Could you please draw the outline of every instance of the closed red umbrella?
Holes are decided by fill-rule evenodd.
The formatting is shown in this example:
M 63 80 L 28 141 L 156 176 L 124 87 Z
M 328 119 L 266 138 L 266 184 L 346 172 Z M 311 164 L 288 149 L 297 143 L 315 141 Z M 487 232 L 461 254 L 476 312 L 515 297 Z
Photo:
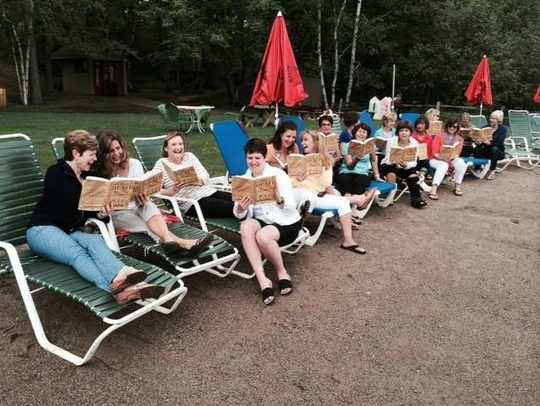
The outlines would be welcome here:
M 282 104 L 286 107 L 292 107 L 296 106 L 303 100 L 308 97 L 304 90 L 303 83 L 295 59 L 291 44 L 289 38 L 284 18 L 279 11 L 272 27 L 257 79 L 249 105 L 276 105 L 276 121 L 278 116 L 278 104 Z
M 489 63 L 486 55 L 485 54 L 478 66 L 470 83 L 464 94 L 469 104 L 480 105 L 480 114 L 482 114 L 482 108 L 483 104 L 492 105 L 493 103 L 490 75 Z
M 540 103 L 540 84 L 539 86 L 536 93 L 534 97 L 534 101 L 538 103 Z

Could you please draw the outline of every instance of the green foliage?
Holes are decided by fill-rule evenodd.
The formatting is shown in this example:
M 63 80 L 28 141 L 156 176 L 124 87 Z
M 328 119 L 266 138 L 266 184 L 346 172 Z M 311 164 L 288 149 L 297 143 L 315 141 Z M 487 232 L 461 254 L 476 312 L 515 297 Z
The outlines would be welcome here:
M 113 50 L 131 58 L 134 67 L 161 79 L 171 69 L 197 72 L 204 77 L 202 90 L 226 84 L 231 101 L 245 104 L 246 100 L 238 100 L 238 87 L 254 81 L 274 17 L 279 9 L 283 12 L 300 71 L 305 76 L 318 76 L 316 48 L 317 40 L 316 3 L 311 0 L 100 0 L 88 2 L 76 0 L 35 0 L 35 25 L 42 64 L 48 56 L 46 50 L 53 51 L 65 45 L 74 46 L 92 56 L 99 57 L 107 50 Z M 446 103 L 465 104 L 463 93 L 482 55 L 487 54 L 490 59 L 495 105 L 518 106 L 532 109 L 532 95 L 540 80 L 540 37 L 537 32 L 540 4 L 539 0 L 427 0 L 407 1 L 391 0 L 369 1 L 363 0 L 357 50 L 353 97 L 355 104 L 364 106 L 370 97 L 390 95 L 393 63 L 397 68 L 396 85 L 405 102 L 433 103 L 440 99 Z M 358 1 L 348 0 L 339 27 L 338 48 L 340 55 L 337 99 L 345 95 L 355 12 Z M 331 82 L 334 66 L 333 58 L 334 50 L 333 33 L 337 14 L 344 0 L 320 0 L 322 8 L 322 53 L 327 85 Z M 25 18 L 21 0 L 3 0 L 0 7 L 3 12 L 0 25 L 5 32 L 9 21 L 16 22 Z M 0 39 L 0 56 L 11 51 L 8 42 Z

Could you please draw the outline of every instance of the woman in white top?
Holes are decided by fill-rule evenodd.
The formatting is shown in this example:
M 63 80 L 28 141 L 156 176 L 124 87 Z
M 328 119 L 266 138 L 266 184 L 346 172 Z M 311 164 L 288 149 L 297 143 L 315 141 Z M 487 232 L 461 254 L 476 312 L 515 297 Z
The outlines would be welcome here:
M 234 218 L 232 211 L 234 205 L 230 193 L 218 190 L 209 184 L 210 175 L 193 153 L 186 152 L 184 136 L 182 132 L 174 131 L 167 134 L 164 140 L 162 148 L 162 157 L 155 164 L 153 169 L 163 171 L 164 173 L 162 194 L 179 198 L 185 198 L 197 201 L 205 217 L 222 218 Z M 184 168 L 193 167 L 198 177 L 198 184 L 178 184 L 167 175 L 166 167 L 173 171 Z M 190 201 L 178 200 L 179 208 L 188 215 L 195 217 L 197 216 L 194 204 Z
M 148 196 L 140 195 L 132 202 L 127 210 L 112 211 L 111 217 L 115 227 L 135 233 L 148 233 L 156 242 L 160 243 L 167 254 L 175 254 L 187 251 L 191 255 L 195 255 L 207 246 L 213 240 L 213 235 L 209 234 L 200 240 L 185 239 L 175 236 L 168 228 L 166 222 L 156 205 L 148 200 Z M 97 175 L 107 178 L 118 177 L 140 178 L 145 174 L 142 165 L 138 160 L 130 158 L 124 142 L 120 135 L 112 131 L 101 131 L 97 136 L 99 147 L 96 164 L 92 167 Z
M 292 290 L 291 278 L 284 265 L 279 247 L 290 244 L 296 239 L 301 228 L 301 218 L 296 209 L 296 205 L 291 183 L 288 176 L 283 170 L 270 166 L 265 160 L 267 149 L 265 142 L 260 139 L 255 138 L 249 140 L 244 148 L 248 167 L 245 177 L 253 178 L 274 176 L 276 180 L 275 202 L 257 204 L 253 205 L 249 196 L 234 204 L 234 213 L 237 218 L 244 219 L 241 224 L 241 235 L 243 248 L 256 276 L 262 292 L 262 298 L 265 305 L 271 304 L 274 300 L 275 294 L 271 281 L 265 274 L 263 266 L 262 257 L 266 257 L 272 264 L 276 271 L 278 279 L 278 287 L 281 295 L 289 294 Z

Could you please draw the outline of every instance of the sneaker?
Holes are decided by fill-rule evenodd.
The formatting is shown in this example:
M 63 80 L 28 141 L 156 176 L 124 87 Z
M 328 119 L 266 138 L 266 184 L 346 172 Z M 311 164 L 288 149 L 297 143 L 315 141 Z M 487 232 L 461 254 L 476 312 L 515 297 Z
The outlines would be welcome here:
M 115 296 L 115 298 L 118 304 L 125 304 L 132 301 L 150 299 L 150 298 L 157 299 L 164 293 L 165 289 L 163 286 L 152 285 L 145 282 L 142 282 L 137 284 L 130 286 Z
M 144 271 L 135 269 L 134 267 L 124 266 L 118 273 L 111 283 L 110 288 L 113 295 L 117 294 L 121 292 L 130 286 L 134 285 L 145 280 L 147 275 Z

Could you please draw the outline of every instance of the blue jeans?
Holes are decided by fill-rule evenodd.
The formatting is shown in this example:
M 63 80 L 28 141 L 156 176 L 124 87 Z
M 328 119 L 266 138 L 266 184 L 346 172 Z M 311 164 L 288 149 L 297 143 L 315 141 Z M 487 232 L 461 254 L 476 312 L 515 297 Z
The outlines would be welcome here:
M 90 234 L 79 231 L 68 234 L 54 226 L 34 226 L 27 230 L 26 235 L 28 245 L 33 252 L 43 258 L 66 265 L 71 266 L 83 278 L 94 284 L 101 289 L 110 292 L 110 283 L 124 265 L 113 253 L 108 247 L 102 237 L 96 234 Z

